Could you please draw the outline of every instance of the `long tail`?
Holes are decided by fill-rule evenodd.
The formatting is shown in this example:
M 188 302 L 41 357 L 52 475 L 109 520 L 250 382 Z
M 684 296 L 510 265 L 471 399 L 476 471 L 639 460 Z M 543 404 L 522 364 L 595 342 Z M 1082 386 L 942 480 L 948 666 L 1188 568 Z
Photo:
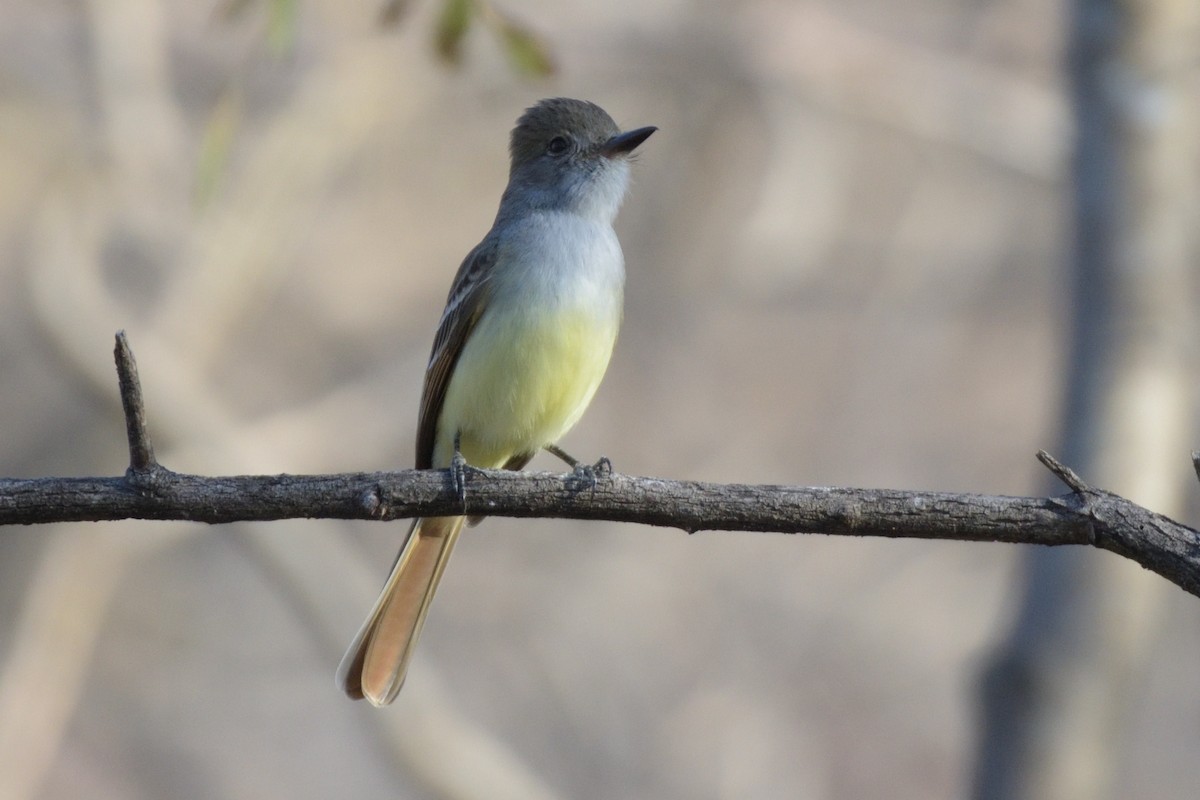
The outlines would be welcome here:
M 433 517 L 416 520 L 377 602 L 340 663 L 337 674 L 337 682 L 352 699 L 365 698 L 376 707 L 392 703 L 403 684 L 408 664 L 442 573 L 465 520 L 461 517 Z

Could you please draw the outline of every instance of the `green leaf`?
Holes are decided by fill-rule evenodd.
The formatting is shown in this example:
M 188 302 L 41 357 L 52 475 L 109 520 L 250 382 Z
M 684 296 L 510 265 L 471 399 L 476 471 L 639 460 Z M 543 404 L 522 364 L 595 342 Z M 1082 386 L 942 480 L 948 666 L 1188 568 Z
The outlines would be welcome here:
M 549 45 L 534 32 L 499 12 L 494 13 L 496 34 L 500 37 L 510 62 L 517 71 L 525 75 L 539 78 L 553 75 L 556 69 Z
M 270 49 L 277 56 L 285 56 L 291 51 L 295 43 L 297 26 L 296 22 L 298 14 L 298 0 L 270 0 L 268 12 L 268 19 L 267 38 Z
M 445 0 L 435 31 L 435 44 L 437 52 L 444 60 L 455 65 L 462 62 L 462 42 L 479 10 L 475 0 Z

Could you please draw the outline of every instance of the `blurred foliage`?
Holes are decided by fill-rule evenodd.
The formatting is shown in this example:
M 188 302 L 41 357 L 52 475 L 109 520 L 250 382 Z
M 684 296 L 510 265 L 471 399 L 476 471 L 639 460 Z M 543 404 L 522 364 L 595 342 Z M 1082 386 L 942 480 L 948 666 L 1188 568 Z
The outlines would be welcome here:
M 434 31 L 435 50 L 444 61 L 455 66 L 462 64 L 464 40 L 477 19 L 497 37 L 514 71 L 525 77 L 540 78 L 555 74 L 556 65 L 548 42 L 530 28 L 487 0 L 444 0 Z M 299 5 L 298 0 L 264 0 L 267 10 L 267 43 L 272 53 L 280 57 L 290 52 L 295 43 Z M 379 21 L 382 26 L 396 26 L 412 6 L 412 0 L 385 0 L 380 10 Z M 227 20 L 241 17 L 257 4 L 254 0 L 225 0 L 217 9 L 216 15 Z
M 511 65 L 516 72 L 527 77 L 540 78 L 554 74 L 556 67 L 547 42 L 529 28 L 485 0 L 445 0 L 435 31 L 435 48 L 443 59 L 454 65 L 461 64 L 463 43 L 473 23 L 477 19 L 497 36 Z
M 555 74 L 556 65 L 547 41 L 528 27 L 486 0 L 444 0 L 434 31 L 435 49 L 440 59 L 455 67 L 463 63 L 465 38 L 477 20 L 497 38 L 515 73 L 528 78 L 543 78 Z M 243 115 L 240 93 L 235 86 L 221 93 L 206 122 L 195 169 L 194 204 L 202 209 L 210 202 L 219 185 Z M 216 8 L 215 16 L 226 21 L 245 18 L 255 7 L 265 7 L 265 42 L 270 53 L 278 59 L 287 56 L 295 48 L 298 26 L 299 0 L 225 0 Z M 385 26 L 397 25 L 412 6 L 412 0 L 387 0 L 380 9 L 379 23 Z
M 267 36 L 267 41 L 272 53 L 277 56 L 283 56 L 290 53 L 295 43 L 297 25 L 298 5 L 297 0 L 269 0 L 269 6 Z
M 298 0 L 265 0 L 266 15 L 266 39 L 269 50 L 276 56 L 284 56 L 290 53 L 295 43 L 299 10 Z M 224 20 L 235 20 L 245 17 L 251 9 L 259 4 L 252 0 L 224 0 L 215 10 L 215 17 Z
M 483 15 L 484 20 L 500 39 L 512 66 L 519 72 L 530 77 L 548 77 L 556 71 L 556 66 L 553 60 L 547 42 L 529 29 L 517 23 L 511 18 L 497 12 Z
M 438 19 L 435 31 L 435 45 L 437 53 L 446 61 L 455 65 L 460 64 L 462 59 L 462 44 L 474 18 L 478 13 L 478 7 L 474 0 L 446 0 Z
M 203 209 L 208 205 L 220 184 L 243 113 L 240 91 L 231 88 L 221 94 L 205 123 L 196 162 L 193 202 L 196 208 Z
M 412 4 L 411 0 L 388 0 L 383 6 L 380 12 L 379 19 L 380 24 L 386 26 L 392 26 L 398 24 Z

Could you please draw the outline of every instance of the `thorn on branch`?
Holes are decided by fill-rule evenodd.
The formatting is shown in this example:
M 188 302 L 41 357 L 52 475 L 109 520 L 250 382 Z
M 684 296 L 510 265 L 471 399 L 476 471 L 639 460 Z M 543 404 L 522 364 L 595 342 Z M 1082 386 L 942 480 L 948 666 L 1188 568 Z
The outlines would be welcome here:
M 116 333 L 116 344 L 114 354 L 118 374 L 120 394 L 125 419 L 130 456 L 130 471 L 135 474 L 155 472 L 159 466 L 156 461 L 146 422 L 145 411 L 136 363 L 128 343 L 124 330 Z
M 1072 470 L 1060 462 L 1044 450 L 1038 450 L 1037 457 L 1039 461 L 1076 493 L 1083 494 L 1090 491 L 1090 487 Z

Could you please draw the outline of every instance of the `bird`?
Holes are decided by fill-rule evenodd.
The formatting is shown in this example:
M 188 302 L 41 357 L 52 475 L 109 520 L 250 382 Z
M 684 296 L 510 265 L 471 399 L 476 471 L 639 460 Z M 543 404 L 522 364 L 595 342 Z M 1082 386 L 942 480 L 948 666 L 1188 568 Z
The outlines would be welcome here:
M 491 229 L 462 262 L 452 283 L 436 333 L 424 380 L 416 441 L 417 469 L 476 467 L 520 470 L 543 448 L 577 465 L 556 443 L 584 414 L 606 371 L 622 320 L 625 274 L 623 253 L 612 225 L 629 185 L 630 162 L 636 148 L 658 129 L 652 125 L 622 132 L 607 112 L 590 101 L 550 97 L 526 109 L 510 134 L 510 175 Z M 376 603 L 340 663 L 336 681 L 349 697 L 385 707 L 398 696 L 433 596 L 467 517 L 447 516 L 415 519 Z

